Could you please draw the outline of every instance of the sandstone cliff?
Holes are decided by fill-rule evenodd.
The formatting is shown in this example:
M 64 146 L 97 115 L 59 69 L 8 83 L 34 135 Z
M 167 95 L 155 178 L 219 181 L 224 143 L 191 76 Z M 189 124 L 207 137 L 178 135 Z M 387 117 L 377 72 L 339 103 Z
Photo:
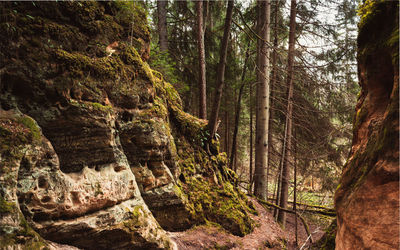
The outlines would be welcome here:
M 336 249 L 398 249 L 400 243 L 398 234 L 399 226 L 399 58 L 398 1 L 372 1 L 366 0 L 360 9 L 361 18 L 359 26 L 358 47 L 358 60 L 359 78 L 362 89 L 357 103 L 352 147 L 349 158 L 343 170 L 343 175 L 335 196 L 335 205 L 337 212 L 337 222 Z
M 71 246 L 88 249 L 167 249 L 176 247 L 163 230 L 178 231 L 209 221 L 217 223 L 234 234 L 243 235 L 251 231 L 254 223 L 248 215 L 254 211 L 251 204 L 234 186 L 235 174 L 226 169 L 226 156 L 222 153 L 208 155 L 202 147 L 205 136 L 206 122 L 183 112 L 180 97 L 172 86 L 164 80 L 161 74 L 152 70 L 146 62 L 149 55 L 149 32 L 146 21 L 146 13 L 139 2 L 1 2 L 0 37 L 0 214 L 0 248 L 67 248 Z M 112 53 L 105 48 L 115 42 L 119 42 Z M 218 142 L 214 142 L 212 152 L 218 152 Z

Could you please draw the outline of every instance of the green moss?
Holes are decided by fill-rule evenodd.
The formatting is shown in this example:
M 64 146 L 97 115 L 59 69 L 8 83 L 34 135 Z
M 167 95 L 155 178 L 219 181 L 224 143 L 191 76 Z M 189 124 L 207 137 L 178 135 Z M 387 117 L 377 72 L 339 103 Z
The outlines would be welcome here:
M 15 211 L 15 207 L 14 203 L 10 202 L 7 202 L 0 194 L 0 213 L 4 214 L 5 213 L 11 213 Z
M 92 107 L 98 110 L 100 110 L 104 112 L 107 112 L 111 110 L 112 108 L 111 106 L 107 105 L 103 105 L 99 103 L 93 102 L 91 103 L 89 103 Z
M 377 9 L 377 6 L 381 3 L 385 1 L 383 0 L 366 0 L 361 4 L 360 4 L 358 9 L 357 12 L 357 13 L 360 17 L 359 28 L 361 28 L 366 25 L 369 21 L 373 19 L 373 17 L 376 13 Z
M 27 116 L 24 116 L 20 118 L 19 117 L 18 121 L 28 128 L 30 131 L 34 140 L 39 140 L 41 136 L 40 133 L 40 129 L 36 123 L 33 119 Z
M 88 73 L 98 77 L 115 79 L 118 75 L 119 76 L 123 75 L 123 64 L 119 57 L 113 56 L 109 57 L 95 58 L 91 58 L 83 54 L 77 52 L 71 53 L 61 49 L 56 49 L 55 54 L 56 58 L 65 66 L 67 70 L 71 72 L 74 77 L 82 77 L 87 76 Z
M 203 222 L 210 222 L 217 223 L 227 230 L 235 234 L 242 236 L 252 231 L 255 223 L 250 219 L 249 214 L 252 209 L 248 206 L 246 197 L 245 197 L 228 181 L 221 180 L 222 186 L 212 182 L 212 179 L 207 179 L 200 175 L 195 174 L 201 172 L 201 167 L 197 169 L 197 166 L 205 166 L 200 164 L 196 164 L 199 160 L 195 161 L 193 157 L 191 157 L 179 162 L 181 170 L 185 177 L 185 183 L 180 183 L 184 192 L 188 198 L 189 208 L 192 215 L 196 221 Z M 203 164 L 205 161 L 207 165 L 213 162 L 203 160 Z
M 125 27 L 130 27 L 138 36 L 143 38 L 148 42 L 150 38 L 150 31 L 147 22 L 147 12 L 145 8 L 141 2 L 131 1 L 112 1 L 111 4 L 117 9 L 116 18 L 121 25 Z
M 131 232 L 136 232 L 138 228 L 145 228 L 148 226 L 147 222 L 147 218 L 151 215 L 146 212 L 142 206 L 135 206 L 130 212 L 131 216 L 130 219 L 126 220 L 123 224 L 126 229 Z
M 396 54 L 398 55 L 398 36 L 398 3 L 394 1 L 374 0 L 366 0 L 359 8 L 358 13 L 360 16 L 358 42 L 358 60 L 359 64 L 369 66 L 374 64 L 370 62 L 366 63 L 368 56 L 376 54 L 380 54 L 383 52 L 387 53 L 388 51 L 392 56 L 393 62 L 398 64 L 398 57 L 396 60 Z M 387 22 L 388 19 L 395 21 L 392 22 Z

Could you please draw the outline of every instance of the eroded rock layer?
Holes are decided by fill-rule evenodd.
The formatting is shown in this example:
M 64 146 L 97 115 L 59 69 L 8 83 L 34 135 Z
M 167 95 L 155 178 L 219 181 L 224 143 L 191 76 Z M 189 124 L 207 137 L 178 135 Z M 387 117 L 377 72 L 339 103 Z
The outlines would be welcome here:
M 354 122 L 354 134 L 352 147 L 349 158 L 344 168 L 342 178 L 335 196 L 335 204 L 337 212 L 337 222 L 336 249 L 398 249 L 400 245 L 398 234 L 399 226 L 399 57 L 399 46 L 398 1 L 366 1 L 360 8 L 361 18 L 359 26 L 358 49 L 359 81 L 362 88 L 356 108 L 356 114 Z
M 205 137 L 206 122 L 183 112 L 179 95 L 171 85 L 164 81 L 161 74 L 151 69 L 146 62 L 149 55 L 149 32 L 146 22 L 146 13 L 140 2 L 1 2 L 0 33 L 0 172 L 0 247 L 27 248 L 61 248 L 71 246 L 88 249 L 175 249 L 175 245 L 163 230 L 183 230 L 197 224 L 209 221 L 218 223 L 234 234 L 243 235 L 250 232 L 254 226 L 248 212 L 254 212 L 246 198 L 234 185 L 235 175 L 226 168 L 226 156 L 218 151 L 218 141 L 209 146 L 215 154 L 209 155 L 202 147 Z

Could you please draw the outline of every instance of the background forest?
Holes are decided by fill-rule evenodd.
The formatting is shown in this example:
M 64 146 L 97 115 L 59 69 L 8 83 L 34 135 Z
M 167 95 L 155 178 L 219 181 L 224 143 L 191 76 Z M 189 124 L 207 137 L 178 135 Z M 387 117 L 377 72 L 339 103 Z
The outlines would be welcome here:
M 327 1 L 314 0 L 298 2 L 296 9 L 296 26 L 294 50 L 293 81 L 292 149 L 293 163 L 290 169 L 289 201 L 293 199 L 294 173 L 294 166 L 296 166 L 297 202 L 316 203 L 332 206 L 333 201 L 332 197 L 336 188 L 341 171 L 351 143 L 353 112 L 359 90 L 356 73 L 356 46 L 357 0 L 337 1 L 333 0 Z M 232 22 L 229 28 L 225 71 L 219 115 L 219 125 L 217 133 L 221 143 L 221 151 L 225 151 L 230 160 L 229 164 L 240 178 L 240 185 L 245 189 L 252 189 L 254 169 L 254 154 L 256 114 L 257 39 L 260 39 L 256 31 L 257 7 L 255 1 L 236 1 L 233 5 Z M 184 102 L 185 111 L 200 117 L 200 78 L 199 69 L 200 59 L 198 47 L 199 2 L 187 1 L 146 1 L 146 8 L 149 13 L 152 34 L 150 64 L 164 75 L 178 90 Z M 288 93 L 287 79 L 288 75 L 288 49 L 289 37 L 290 1 L 276 0 L 271 2 L 270 22 L 270 108 L 267 182 L 269 199 L 278 200 L 284 156 L 283 149 L 286 134 Z M 207 116 L 202 118 L 209 119 L 213 112 L 211 108 L 216 100 L 220 57 L 226 23 L 227 1 L 203 1 L 201 9 L 204 35 L 206 98 Z

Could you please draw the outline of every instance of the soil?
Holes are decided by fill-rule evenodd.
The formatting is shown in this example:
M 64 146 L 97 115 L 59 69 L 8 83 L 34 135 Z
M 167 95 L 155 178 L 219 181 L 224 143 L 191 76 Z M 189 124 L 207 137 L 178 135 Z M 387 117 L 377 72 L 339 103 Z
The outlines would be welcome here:
M 169 236 L 176 242 L 179 250 L 204 249 L 232 249 L 236 250 L 241 249 L 249 250 L 258 249 L 299 249 L 305 242 L 308 237 L 302 223 L 298 219 L 298 247 L 295 247 L 295 220 L 292 214 L 287 215 L 286 229 L 282 230 L 280 226 L 274 221 L 273 214 L 273 210 L 266 209 L 253 198 L 252 201 L 256 208 L 258 215 L 251 215 L 257 225 L 253 232 L 243 237 L 233 235 L 221 228 L 213 225 L 207 225 L 197 226 L 186 231 L 180 232 L 168 232 Z M 317 225 L 309 224 L 311 234 L 314 242 L 323 236 L 323 229 L 318 227 Z M 302 249 L 306 249 L 309 244 L 309 238 L 307 242 Z

